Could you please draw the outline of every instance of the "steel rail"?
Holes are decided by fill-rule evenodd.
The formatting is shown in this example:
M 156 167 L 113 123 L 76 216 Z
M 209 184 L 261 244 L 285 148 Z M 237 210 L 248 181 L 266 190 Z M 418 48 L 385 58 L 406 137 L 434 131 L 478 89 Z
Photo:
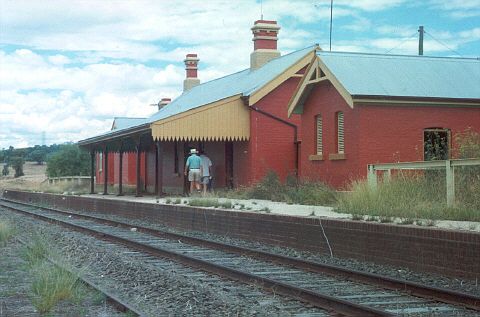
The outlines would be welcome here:
M 91 280 L 83 276 L 77 274 L 70 269 L 46 256 L 44 258 L 49 262 L 61 269 L 65 270 L 72 274 L 76 275 L 81 281 L 97 291 L 105 295 L 108 302 L 112 305 L 119 311 L 125 313 L 129 313 L 139 317 L 144 317 L 148 316 L 144 313 L 139 311 L 138 310 L 122 300 L 118 297 L 96 284 Z M 17 237 L 15 239 L 28 248 L 32 247 L 25 241 L 21 238 Z
M 183 241 L 191 244 L 213 248 L 227 252 L 254 257 L 258 259 L 269 261 L 274 263 L 286 265 L 316 273 L 324 273 L 337 276 L 341 276 L 349 280 L 377 285 L 384 288 L 406 292 L 412 295 L 424 298 L 431 299 L 445 303 L 462 306 L 474 310 L 480 311 L 480 297 L 463 292 L 436 287 L 429 286 L 414 282 L 340 267 L 276 254 L 228 244 L 169 232 L 107 219 L 99 217 L 75 213 L 53 208 L 36 206 L 35 205 L 2 198 L 2 200 L 9 202 L 48 210 L 62 214 L 95 221 L 109 225 L 127 228 L 135 227 L 137 231 L 150 234 L 154 236 Z
M 248 284 L 261 287 L 265 290 L 273 293 L 282 295 L 310 304 L 310 305 L 347 316 L 395 316 L 395 315 L 385 311 L 354 303 L 344 300 L 288 284 L 252 274 L 210 262 L 158 247 L 155 247 L 86 227 L 32 212 L 1 204 L 2 207 L 40 219 L 50 223 L 60 225 L 76 231 L 89 234 L 103 240 L 124 245 L 135 250 L 149 254 L 156 257 L 167 258 L 183 264 L 192 267 L 217 275 L 225 277 Z

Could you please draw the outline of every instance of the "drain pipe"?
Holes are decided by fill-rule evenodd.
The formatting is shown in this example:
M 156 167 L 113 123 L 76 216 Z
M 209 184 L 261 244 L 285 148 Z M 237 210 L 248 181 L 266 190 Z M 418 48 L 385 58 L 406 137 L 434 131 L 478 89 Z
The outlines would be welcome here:
M 298 155 L 299 157 L 299 146 L 301 142 L 301 141 L 298 140 L 298 126 L 288 121 L 278 117 L 272 114 L 262 110 L 255 106 L 249 106 L 249 96 L 242 96 L 241 98 L 244 103 L 249 109 L 257 112 L 272 119 L 282 123 L 289 126 L 289 127 L 293 128 L 294 132 L 295 155 L 295 175 L 298 179 L 299 160 Z

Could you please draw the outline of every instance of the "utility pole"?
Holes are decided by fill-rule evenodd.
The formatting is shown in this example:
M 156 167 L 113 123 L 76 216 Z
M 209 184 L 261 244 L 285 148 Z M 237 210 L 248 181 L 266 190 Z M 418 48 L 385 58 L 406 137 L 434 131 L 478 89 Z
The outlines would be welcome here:
M 418 29 L 419 35 L 419 40 L 418 51 L 418 55 L 423 55 L 423 48 L 424 30 L 424 26 L 419 26 L 419 31 Z
M 332 41 L 332 29 L 333 13 L 333 0 L 331 0 L 330 11 L 330 33 L 329 40 L 330 38 L 329 45 L 329 51 L 331 51 Z

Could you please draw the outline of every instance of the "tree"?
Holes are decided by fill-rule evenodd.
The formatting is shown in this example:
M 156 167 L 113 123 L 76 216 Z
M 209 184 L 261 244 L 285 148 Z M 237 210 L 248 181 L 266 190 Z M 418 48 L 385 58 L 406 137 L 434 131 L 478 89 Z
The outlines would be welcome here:
M 59 151 L 51 155 L 47 160 L 47 173 L 48 177 L 75 176 L 82 176 L 89 175 L 89 154 L 85 151 L 79 148 L 78 145 L 72 144 L 61 145 Z
M 46 153 L 44 150 L 40 149 L 34 149 L 28 156 L 28 160 L 31 160 L 37 162 L 38 165 L 42 165 L 46 158 Z
M 7 176 L 9 173 L 9 166 L 8 164 L 4 164 L 2 171 L 2 176 Z
M 15 172 L 14 177 L 16 178 L 24 175 L 23 170 L 24 161 L 23 157 L 17 156 L 12 156 L 14 157 L 10 157 L 9 162 L 13 168 Z

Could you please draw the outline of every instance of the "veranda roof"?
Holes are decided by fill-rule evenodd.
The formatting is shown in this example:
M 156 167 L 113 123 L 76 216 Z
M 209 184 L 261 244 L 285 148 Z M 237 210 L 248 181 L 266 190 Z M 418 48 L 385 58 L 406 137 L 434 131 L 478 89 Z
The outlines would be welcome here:
M 181 95 L 149 118 L 116 118 L 114 123 L 115 129 L 100 135 L 78 142 L 82 145 L 123 137 L 131 131 L 137 133 L 150 129 L 154 140 L 227 140 L 231 141 L 248 140 L 250 136 L 249 110 L 247 106 L 253 104 L 269 92 L 309 63 L 317 46 L 314 45 L 274 59 L 255 70 L 248 69 L 207 82 L 194 87 Z

